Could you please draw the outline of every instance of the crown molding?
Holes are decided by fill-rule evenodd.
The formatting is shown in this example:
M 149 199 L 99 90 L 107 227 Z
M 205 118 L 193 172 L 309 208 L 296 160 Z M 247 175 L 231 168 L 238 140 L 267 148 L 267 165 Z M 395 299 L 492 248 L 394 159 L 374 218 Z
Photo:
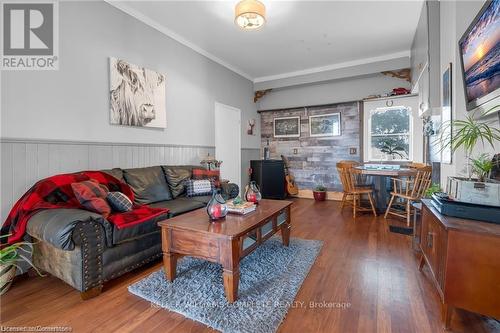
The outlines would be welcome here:
M 317 67 L 274 75 L 268 76 L 258 77 L 253 80 L 254 83 L 258 83 L 276 80 L 283 79 L 305 75 L 314 74 L 334 70 L 340 69 L 373 63 L 383 61 L 391 60 L 406 57 L 410 58 L 410 50 L 375 57 L 365 58 L 356 60 L 333 64 L 325 66 Z
M 169 29 L 158 22 L 143 14 L 134 9 L 122 1 L 104 0 L 105 2 L 151 27 L 167 36 L 185 46 L 200 54 L 237 74 L 253 82 L 253 77 L 246 73 L 198 46 Z

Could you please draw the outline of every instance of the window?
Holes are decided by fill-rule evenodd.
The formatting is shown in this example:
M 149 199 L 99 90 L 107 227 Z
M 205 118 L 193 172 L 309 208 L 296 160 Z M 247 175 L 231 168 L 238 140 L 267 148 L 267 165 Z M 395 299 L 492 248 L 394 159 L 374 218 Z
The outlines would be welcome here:
M 396 107 L 388 107 L 376 108 L 369 111 L 368 128 L 368 159 L 371 161 L 383 161 L 387 160 L 406 161 L 412 160 L 412 145 L 411 140 L 412 130 L 412 116 L 410 107 L 398 106 Z
M 418 116 L 419 102 L 419 97 L 415 95 L 407 95 L 363 101 L 363 161 L 367 162 L 371 161 L 376 162 L 390 161 L 403 162 L 410 161 L 419 162 L 423 162 L 424 158 L 424 147 L 423 124 L 422 119 Z

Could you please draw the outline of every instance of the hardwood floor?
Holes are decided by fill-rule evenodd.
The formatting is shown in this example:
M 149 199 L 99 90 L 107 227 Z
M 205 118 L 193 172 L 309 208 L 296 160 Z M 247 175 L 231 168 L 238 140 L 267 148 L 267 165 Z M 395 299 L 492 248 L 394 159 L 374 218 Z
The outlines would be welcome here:
M 321 202 L 305 199 L 296 199 L 292 209 L 292 237 L 324 240 L 324 246 L 296 298 L 297 304 L 305 304 L 291 308 L 278 332 L 441 332 L 441 327 L 439 298 L 428 277 L 429 273 L 425 267 L 423 275 L 418 270 L 418 258 L 410 248 L 410 237 L 389 232 L 386 220 L 365 213 L 353 221 L 351 209 L 340 210 L 340 203 L 329 201 Z M 33 277 L 18 280 L 9 292 L 1 298 L 1 326 L 71 326 L 74 332 L 135 332 L 213 332 L 209 328 L 175 313 L 152 306 L 146 301 L 127 292 L 127 286 L 161 267 L 161 261 L 151 265 L 141 268 L 105 285 L 103 293 L 96 298 L 81 302 L 78 292 L 56 278 L 48 277 Z M 500 332 L 500 325 L 497 321 L 458 309 L 453 315 L 451 330 L 455 332 Z M 344 303 L 350 305 L 343 308 L 332 308 L 320 307 L 324 302 Z M 405 225 L 403 220 L 387 220 L 392 224 Z

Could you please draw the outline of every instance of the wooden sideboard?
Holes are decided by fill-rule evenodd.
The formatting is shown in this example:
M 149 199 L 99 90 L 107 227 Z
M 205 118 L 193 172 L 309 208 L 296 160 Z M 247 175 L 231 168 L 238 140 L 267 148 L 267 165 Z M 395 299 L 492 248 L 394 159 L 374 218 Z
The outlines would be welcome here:
M 433 281 L 442 301 L 442 316 L 445 329 L 449 328 L 452 313 L 454 308 L 459 308 L 500 319 L 500 224 L 495 224 L 451 217 L 440 214 L 432 205 L 429 199 L 424 199 L 422 207 L 421 241 L 420 245 L 422 253 L 419 269 L 421 270 L 426 263 L 429 267 Z

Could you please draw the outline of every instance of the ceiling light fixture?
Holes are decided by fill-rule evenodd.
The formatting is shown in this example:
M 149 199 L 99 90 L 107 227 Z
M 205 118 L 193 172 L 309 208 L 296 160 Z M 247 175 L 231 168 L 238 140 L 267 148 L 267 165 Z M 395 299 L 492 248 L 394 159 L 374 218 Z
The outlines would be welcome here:
M 264 4 L 257 0 L 242 0 L 236 5 L 235 10 L 235 23 L 243 29 L 248 30 L 253 30 L 258 28 L 265 24 L 265 8 Z

